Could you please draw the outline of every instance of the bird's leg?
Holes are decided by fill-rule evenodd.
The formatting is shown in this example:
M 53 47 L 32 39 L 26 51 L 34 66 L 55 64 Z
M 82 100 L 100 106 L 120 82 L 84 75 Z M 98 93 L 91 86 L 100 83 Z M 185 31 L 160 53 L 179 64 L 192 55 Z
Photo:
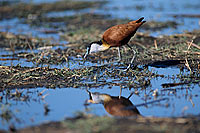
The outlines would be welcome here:
M 121 86 L 120 89 L 119 100 L 121 98 L 122 90 Z
M 120 62 L 122 58 L 121 57 L 120 47 L 116 48 L 118 49 L 118 55 L 119 59 L 116 61 L 110 62 L 106 64 L 109 64 L 116 63 Z
M 127 99 L 129 99 L 134 93 L 135 92 L 131 92 L 131 93 Z
M 88 55 L 89 55 L 89 48 L 87 48 L 87 50 L 84 56 L 83 57 L 83 64 L 84 64 L 86 60 Z
M 119 57 L 118 62 L 120 62 L 122 58 L 121 59 L 120 47 L 118 47 L 118 55 Z
M 131 46 L 127 44 L 128 47 L 132 50 L 133 54 L 133 56 L 130 63 L 126 69 L 125 71 L 126 71 L 130 68 L 133 63 L 136 56 L 136 52 Z
M 122 58 L 121 57 L 120 47 L 118 47 L 118 55 L 119 59 L 116 61 L 106 63 L 102 65 L 99 66 L 103 66 L 115 63 L 119 63 L 120 62 Z
M 89 53 L 89 52 L 88 48 L 83 58 L 86 59 Z

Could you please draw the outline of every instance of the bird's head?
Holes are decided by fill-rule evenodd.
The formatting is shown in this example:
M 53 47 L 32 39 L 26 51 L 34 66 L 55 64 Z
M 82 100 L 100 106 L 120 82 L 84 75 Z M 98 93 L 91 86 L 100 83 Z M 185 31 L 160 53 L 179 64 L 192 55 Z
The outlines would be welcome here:
M 87 103 L 103 104 L 106 102 L 110 101 L 111 100 L 112 100 L 111 96 L 107 94 L 103 94 L 96 92 L 92 93 L 88 91 L 89 97 L 90 97 L 88 101 L 87 99 Z
M 84 56 L 84 59 L 86 59 L 88 55 L 94 53 L 102 51 L 104 51 L 110 48 L 110 46 L 106 43 L 104 41 L 100 40 L 100 41 L 90 43 L 87 47 L 87 50 Z

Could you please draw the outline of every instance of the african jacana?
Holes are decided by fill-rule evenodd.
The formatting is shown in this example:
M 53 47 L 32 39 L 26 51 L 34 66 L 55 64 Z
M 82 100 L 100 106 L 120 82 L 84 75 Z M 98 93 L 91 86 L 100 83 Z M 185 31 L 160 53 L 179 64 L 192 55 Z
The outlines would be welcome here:
M 114 116 L 126 117 L 127 116 L 135 116 L 140 115 L 140 114 L 136 107 L 134 107 L 134 106 L 130 100 L 129 101 L 130 96 L 127 98 L 121 96 L 120 98 L 117 96 L 111 96 L 107 94 L 103 94 L 96 92 L 92 93 L 88 91 L 90 99 L 86 101 L 88 102 L 86 103 L 94 103 L 98 104 L 99 103 L 103 104 L 106 111 L 110 114 Z M 127 107 L 131 107 L 131 109 L 126 109 Z
M 87 46 L 87 51 L 85 55 L 84 54 L 84 59 L 86 58 L 88 54 L 94 53 L 107 50 L 108 49 L 112 47 L 118 47 L 118 54 L 119 58 L 118 62 L 121 61 L 121 57 L 120 48 L 121 46 L 126 45 L 133 51 L 133 56 L 129 65 L 126 70 L 128 70 L 133 62 L 135 58 L 136 54 L 135 50 L 132 49 L 130 45 L 128 45 L 128 43 L 132 36 L 134 36 L 134 35 L 139 27 L 144 23 L 147 21 L 141 21 L 145 18 L 143 17 L 139 19 L 134 21 L 128 22 L 130 23 L 124 24 L 116 25 L 110 28 L 105 31 L 101 40 L 99 41 L 90 43 L 88 47 Z

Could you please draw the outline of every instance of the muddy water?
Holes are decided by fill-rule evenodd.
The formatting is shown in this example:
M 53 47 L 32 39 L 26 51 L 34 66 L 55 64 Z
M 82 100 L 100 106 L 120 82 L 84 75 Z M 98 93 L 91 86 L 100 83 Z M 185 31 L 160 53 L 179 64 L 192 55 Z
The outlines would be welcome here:
M 16 92 L 12 89 L 9 95 L 7 95 L 6 91 L 0 94 L 3 98 L 2 103 L 7 106 L 1 111 L 12 111 L 11 118 L 7 123 L 5 119 L 1 119 L 1 124 L 0 128 L 7 129 L 9 125 L 14 124 L 18 128 L 33 125 L 35 125 L 49 121 L 53 121 L 62 120 L 66 117 L 71 117 L 75 116 L 75 113 L 80 111 L 94 114 L 100 116 L 105 115 L 109 115 L 105 110 L 101 104 L 95 104 L 87 106 L 84 105 L 85 101 L 89 99 L 89 97 L 85 89 L 73 88 L 59 88 L 53 89 L 39 88 L 34 89 L 28 89 L 18 90 L 23 93 L 20 99 L 14 98 L 11 97 L 11 94 Z M 142 115 L 148 117 L 148 116 L 165 117 L 175 117 L 186 116 L 191 114 L 196 115 L 200 113 L 199 108 L 200 104 L 199 101 L 200 89 L 199 85 L 182 85 L 174 87 L 164 88 L 163 89 L 162 84 L 167 83 L 179 83 L 179 80 L 173 80 L 167 77 L 162 78 L 155 78 L 150 81 L 152 85 L 145 89 L 137 90 L 140 92 L 139 95 L 133 95 L 130 99 L 136 106 L 143 103 L 148 103 L 148 102 L 161 99 L 166 98 L 165 100 L 144 106 L 139 106 L 137 107 L 141 114 Z M 106 85 L 99 88 L 90 88 L 90 92 L 96 92 L 105 93 L 114 96 L 119 96 L 120 92 L 120 87 L 118 86 L 109 87 Z M 180 69 L 175 67 L 173 68 L 161 68 L 149 67 L 149 70 L 155 71 L 159 74 L 164 75 L 168 75 L 170 78 L 174 75 L 180 74 Z M 122 89 L 122 96 L 128 97 L 133 90 Z M 156 98 L 154 94 L 156 90 L 157 94 Z M 27 100 L 26 100 L 22 97 L 27 97 Z
M 19 90 L 22 94 L 22 98 L 17 98 L 11 95 L 16 93 L 16 90 L 12 90 L 8 93 L 6 90 L 1 92 L 0 95 L 3 98 L 1 102 L 2 108 L 0 113 L 7 112 L 12 117 L 5 119 L 1 117 L 0 129 L 8 129 L 9 125 L 13 125 L 17 128 L 22 128 L 28 126 L 35 125 L 49 121 L 53 121 L 62 120 L 66 117 L 70 117 L 74 116 L 76 112 L 81 111 L 98 115 L 109 115 L 104 109 L 101 104 L 97 104 L 88 106 L 89 110 L 84 106 L 84 102 L 89 98 L 85 89 L 73 88 L 57 88 L 55 89 L 39 88 L 31 89 L 27 88 Z M 194 83 L 180 85 L 173 87 L 163 88 L 161 84 L 170 83 L 182 83 L 180 79 L 172 78 L 178 74 L 187 75 L 190 73 L 186 70 L 182 71 L 177 67 L 160 68 L 148 67 L 149 71 L 153 71 L 158 74 L 165 76 L 161 77 L 150 79 L 151 85 L 144 89 L 140 88 L 140 89 L 135 88 L 139 93 L 132 96 L 130 100 L 136 105 L 152 101 L 158 99 L 166 98 L 169 100 L 165 100 L 144 106 L 137 106 L 138 109 L 143 116 L 172 117 L 186 116 L 190 114 L 195 115 L 200 113 L 199 107 L 200 105 L 199 101 L 200 87 L 198 83 Z M 105 14 L 105 12 L 112 15 L 111 18 L 128 18 L 133 19 L 145 16 L 145 20 L 166 21 L 175 21 L 180 24 L 177 28 L 171 28 L 162 30 L 158 32 L 144 31 L 145 32 L 149 32 L 154 36 L 166 34 L 182 33 L 185 30 L 199 29 L 199 18 L 192 18 L 174 17 L 174 15 L 187 14 L 195 14 L 200 11 L 200 4 L 199 0 L 192 0 L 194 1 L 187 0 L 183 1 L 179 0 L 169 2 L 160 0 L 148 1 L 136 1 L 128 0 L 122 4 L 120 0 L 114 0 L 109 2 L 102 8 L 98 9 L 88 9 L 77 12 L 73 11 L 66 11 L 57 13 L 61 16 L 66 15 L 72 15 L 83 12 L 92 12 Z M 0 21 L 0 31 L 11 32 L 17 34 L 25 34 L 43 38 L 50 38 L 52 43 L 67 44 L 67 41 L 61 43 L 59 33 L 45 34 L 43 31 L 52 29 L 41 27 L 34 28 L 27 24 L 23 24 L 19 18 L 12 18 L 14 19 Z M 90 88 L 90 91 L 97 92 L 106 93 L 113 96 L 118 96 L 120 92 L 120 86 L 113 86 L 111 87 L 106 85 L 98 88 Z M 0 65 L 5 66 L 10 66 L 19 64 L 22 66 L 34 67 L 33 63 L 29 62 L 25 59 L 14 59 L 12 60 L 1 60 Z M 0 53 L 1 58 L 12 58 L 12 52 L 4 49 L 0 49 L 1 55 Z M 123 89 L 122 87 L 122 96 L 128 97 L 133 90 Z M 71 69 L 81 67 L 74 64 L 75 62 L 69 65 Z M 65 66 L 65 65 L 51 65 L 52 68 L 61 68 Z M 15 51 L 16 52 L 38 52 L 38 50 L 33 51 L 27 50 Z M 58 14 L 51 12 L 46 15 L 50 17 Z M 60 46 L 51 49 L 65 48 L 64 46 Z M 39 3 L 41 1 L 33 0 L 33 2 Z M 55 0 L 48 0 L 44 2 L 52 2 Z M 87 66 L 95 65 L 90 63 Z M 79 60 L 75 57 L 71 57 L 73 58 Z M 112 79 L 107 79 L 110 80 L 112 83 Z M 6 55 L 8 56 L 1 56 Z

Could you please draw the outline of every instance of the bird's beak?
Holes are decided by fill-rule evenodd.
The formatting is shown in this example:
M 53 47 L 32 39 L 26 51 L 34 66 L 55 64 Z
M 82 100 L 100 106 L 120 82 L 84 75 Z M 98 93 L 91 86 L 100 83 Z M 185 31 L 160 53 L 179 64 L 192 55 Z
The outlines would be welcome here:
M 90 91 L 88 89 L 85 91 L 87 91 L 89 95 L 89 99 L 92 100 L 92 96 Z
M 92 99 L 92 93 L 90 91 L 86 90 L 88 92 L 89 96 L 89 100 L 86 101 L 87 104 L 91 103 L 95 103 Z
M 87 100 L 88 105 L 89 104 L 91 103 L 95 104 L 96 103 L 92 100 Z
M 86 59 L 89 53 L 89 48 L 87 48 L 87 50 L 83 58 Z

